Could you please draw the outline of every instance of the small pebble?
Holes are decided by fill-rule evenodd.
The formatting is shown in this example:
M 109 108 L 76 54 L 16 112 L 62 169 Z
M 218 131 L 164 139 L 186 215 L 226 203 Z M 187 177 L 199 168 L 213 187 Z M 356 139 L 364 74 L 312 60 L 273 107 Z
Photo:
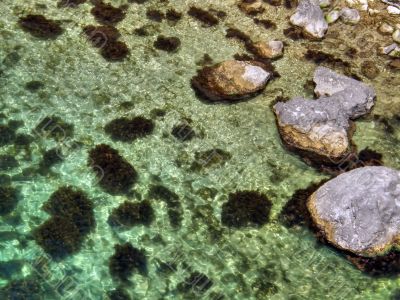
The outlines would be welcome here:
M 339 18 L 340 16 L 340 12 L 337 10 L 333 10 L 329 12 L 326 16 L 326 20 L 328 23 L 329 24 L 336 22 Z

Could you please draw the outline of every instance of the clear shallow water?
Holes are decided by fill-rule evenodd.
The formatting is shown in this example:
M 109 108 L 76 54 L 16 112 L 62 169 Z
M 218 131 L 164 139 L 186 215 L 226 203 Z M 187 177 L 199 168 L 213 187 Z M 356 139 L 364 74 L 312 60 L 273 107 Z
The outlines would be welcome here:
M 107 63 L 82 35 L 82 26 L 95 23 L 89 11 L 92 6 L 87 3 L 75 9 L 59 9 L 54 1 L 7 1 L 0 1 L 0 56 L 2 74 L 0 78 L 2 123 L 18 119 L 24 122 L 18 133 L 30 133 L 45 116 L 57 115 L 74 126 L 73 139 L 62 143 L 65 160 L 51 169 L 52 173 L 45 176 L 25 170 L 40 163 L 42 152 L 60 144 L 46 136 L 36 135 L 30 147 L 31 155 L 15 150 L 13 145 L 0 147 L 0 154 L 14 154 L 20 163 L 18 167 L 5 173 L 13 176 L 13 184 L 21 189 L 21 199 L 13 214 L 0 218 L 0 262 L 14 262 L 14 271 L 0 273 L 0 286 L 6 286 L 10 281 L 36 275 L 42 288 L 38 299 L 107 299 L 106 292 L 118 286 L 108 273 L 108 259 L 114 252 L 113 245 L 127 241 L 147 252 L 149 276 L 132 275 L 132 284 L 125 288 L 136 299 L 218 299 L 217 294 L 223 294 L 227 299 L 389 299 L 400 283 L 397 278 L 372 278 L 363 274 L 332 250 L 317 243 L 311 233 L 304 229 L 288 229 L 278 221 L 279 212 L 294 192 L 326 177 L 305 164 L 282 147 L 270 106 L 276 96 L 308 95 L 303 86 L 312 76 L 315 65 L 302 59 L 306 47 L 317 47 L 342 55 L 346 47 L 355 46 L 370 28 L 368 24 L 361 24 L 356 29 L 335 23 L 323 44 L 304 41 L 293 42 L 283 36 L 282 31 L 287 25 L 285 18 L 291 12 L 282 8 L 269 7 L 263 16 L 276 21 L 278 28 L 270 32 L 256 25 L 237 9 L 234 1 L 210 2 L 212 7 L 226 11 L 229 17 L 216 27 L 206 28 L 186 15 L 174 26 L 151 22 L 145 18 L 146 8 L 158 6 L 156 0 L 144 5 L 131 4 L 126 18 L 117 26 L 132 54 L 122 63 Z M 217 63 L 245 50 L 238 42 L 225 39 L 225 29 L 234 25 L 257 39 L 284 39 L 290 42 L 284 57 L 274 64 L 282 77 L 270 83 L 263 94 L 249 101 L 231 105 L 208 105 L 198 100 L 190 87 L 190 80 L 198 68 L 196 64 L 207 52 Z M 30 232 L 50 217 L 40 209 L 53 192 L 61 185 L 73 185 L 87 192 L 95 207 L 96 228 L 86 239 L 80 252 L 59 262 L 52 261 L 29 236 Z M 151 201 L 156 213 L 155 221 L 150 227 L 138 226 L 126 231 L 115 231 L 107 222 L 111 210 L 127 199 L 134 200 L 145 199 L 150 186 L 160 183 L 178 194 L 184 211 L 182 226 L 177 230 L 170 226 L 165 204 L 158 201 Z M 101 143 L 106 143 L 117 149 L 137 170 L 140 178 L 131 196 L 112 196 L 104 192 L 97 184 L 93 173 L 87 165 L 88 150 Z M 257 190 L 267 195 L 273 204 L 269 223 L 258 229 L 231 230 L 220 224 L 221 207 L 229 193 L 238 190 Z M 369 147 L 383 154 L 385 165 L 399 168 L 397 144 L 398 131 L 393 120 L 394 132 L 388 136 L 381 124 L 368 118 L 358 122 L 354 140 L 360 149 Z M 130 143 L 113 142 L 102 130 L 106 123 L 120 116 L 150 116 L 153 109 L 164 109 L 167 115 L 154 119 L 156 126 L 153 135 Z M 369 82 L 377 88 L 378 100 L 374 113 L 389 118 L 399 113 L 398 78 L 386 70 L 383 58 L 372 56 L 382 73 L 374 80 Z M 19 16 L 32 12 L 59 20 L 66 32 L 54 41 L 39 40 L 22 31 L 17 24 Z M 195 152 L 213 149 L 219 148 L 231 153 L 231 159 L 224 164 L 193 172 L 190 168 Z M 180 293 L 175 287 L 194 271 L 205 273 L 214 284 L 205 294 L 194 296 Z M 152 44 L 159 33 L 180 37 L 183 45 L 177 54 L 169 54 L 153 49 Z M 170 133 L 173 126 L 188 118 L 199 137 L 185 143 L 178 142 Z M 209 4 L 193 1 L 171 1 L 167 6 L 185 12 L 192 3 L 207 8 Z M 133 29 L 151 23 L 150 35 L 145 38 L 133 35 Z M 33 80 L 44 82 L 44 87 L 34 93 L 25 90 L 25 84 Z M 162 271 L 162 263 L 179 266 L 175 272 Z M 366 58 L 360 57 L 351 61 L 353 71 L 359 72 L 358 64 Z M 339 42 L 344 46 L 332 49 Z M 377 43 L 383 38 L 373 36 Z

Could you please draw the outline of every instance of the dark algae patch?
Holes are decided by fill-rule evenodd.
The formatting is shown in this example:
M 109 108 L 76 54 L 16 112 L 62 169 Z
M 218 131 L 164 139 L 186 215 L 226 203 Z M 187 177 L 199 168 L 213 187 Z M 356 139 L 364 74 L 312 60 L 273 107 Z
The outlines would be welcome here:
M 19 164 L 15 157 L 11 155 L 6 155 L 0 155 L 0 171 L 5 171 L 10 170 L 16 168 Z
M 147 9 L 146 15 L 149 20 L 157 22 L 162 22 L 163 19 L 165 19 L 165 14 L 162 12 L 158 10 L 154 9 L 149 9 L 148 11 Z
M 34 231 L 33 235 L 37 244 L 42 247 L 44 251 L 55 259 L 62 259 L 72 254 L 76 253 L 80 249 L 82 240 L 81 235 L 78 229 L 72 221 L 68 218 L 56 216 L 47 220 Z
M 73 136 L 74 130 L 74 126 L 66 122 L 57 116 L 46 116 L 36 127 L 34 133 L 40 137 L 46 137 L 44 138 L 50 137 L 58 141 L 64 140 Z
M 0 296 L 5 300 L 38 300 L 42 299 L 41 294 L 41 287 L 37 279 L 30 278 L 15 280 L 10 281 L 7 285 L 0 289 Z
M 94 208 L 92 203 L 84 192 L 69 186 L 61 187 L 51 195 L 48 201 L 44 204 L 43 209 L 52 216 L 57 216 L 71 220 L 82 235 L 90 232 L 95 226 L 95 222 L 93 210 Z
M 236 228 L 251 226 L 259 227 L 265 224 L 269 221 L 269 216 L 272 205 L 271 201 L 263 194 L 255 191 L 239 191 L 229 194 L 228 201 L 224 203 L 222 207 L 221 220 L 222 224 L 229 227 Z
M 57 5 L 58 7 L 62 7 L 75 8 L 81 4 L 85 3 L 87 1 L 85 0 L 60 0 Z
M 139 138 L 142 138 L 149 135 L 153 133 L 155 125 L 152 120 L 139 116 L 132 119 L 126 118 L 118 118 L 113 120 L 106 125 L 104 129 L 107 134 L 111 136 L 113 140 L 125 142 L 131 142 Z
M 182 218 L 183 213 L 183 209 L 178 195 L 170 190 L 166 187 L 162 185 L 151 185 L 148 195 L 149 199 L 153 199 L 160 200 L 165 202 L 168 208 L 168 213 L 169 219 L 171 226 L 178 229 L 181 225 L 183 217 Z
M 8 214 L 12 212 L 16 207 L 18 203 L 19 199 L 19 194 L 18 190 L 10 185 L 0 185 L 0 216 L 3 216 Z
M 222 165 L 232 157 L 230 153 L 218 148 L 214 148 L 216 149 L 212 149 L 204 151 L 200 151 L 195 153 L 195 160 L 191 165 L 190 169 L 193 171 L 199 171 L 205 168 L 206 168 L 218 165 Z
M 104 59 L 111 62 L 120 61 L 124 60 L 129 54 L 130 52 L 127 46 L 124 42 L 120 41 L 109 41 L 111 42 L 106 43 L 104 47 L 103 48 L 102 47 L 100 52 Z
M 41 15 L 30 15 L 32 14 L 20 18 L 18 23 L 23 30 L 31 34 L 32 36 L 43 39 L 55 39 L 64 32 L 60 25 L 56 22 L 52 20 L 48 19 Z
M 83 28 L 83 31 L 87 38 L 92 44 L 93 46 L 97 48 L 101 48 L 103 47 L 110 42 L 114 42 L 117 41 L 120 36 L 118 29 L 112 26 L 108 25 L 96 26 L 92 25 L 88 25 Z
M 130 300 L 132 299 L 128 293 L 122 287 L 118 287 L 118 288 L 111 291 L 107 293 L 108 295 L 108 299 L 111 300 Z
M 113 25 L 121 21 L 125 18 L 125 13 L 123 9 L 115 7 L 110 4 L 107 4 L 101 1 L 99 1 L 95 3 L 95 5 L 91 10 L 92 15 L 93 15 L 98 22 L 105 25 Z
M 211 27 L 219 24 L 219 21 L 217 17 L 216 17 L 210 12 L 206 10 L 193 6 L 191 6 L 188 12 L 188 15 L 196 19 L 202 23 L 206 26 Z
M 126 201 L 112 211 L 109 219 L 109 223 L 113 226 L 122 226 L 130 228 L 136 225 L 147 225 L 147 226 L 151 224 L 154 218 L 154 212 L 150 202 L 145 200 L 141 202 L 137 203 Z
M 165 14 L 167 20 L 174 22 L 177 22 L 182 19 L 182 13 L 179 12 L 173 9 L 169 9 L 168 11 L 167 9 L 166 16 Z
M 180 47 L 181 43 L 180 39 L 176 37 L 168 37 L 161 35 L 160 35 L 154 43 L 154 47 L 159 50 L 162 50 L 168 52 L 174 52 Z
M 184 141 L 188 141 L 193 139 L 196 135 L 194 130 L 189 124 L 185 123 L 181 123 L 176 125 L 172 128 L 171 134 L 177 139 L 184 142 Z
M 298 226 L 303 226 L 308 227 L 312 225 L 311 216 L 308 210 L 307 205 L 307 200 L 319 187 L 323 185 L 326 181 L 321 182 L 312 184 L 304 189 L 300 189 L 296 190 L 289 200 L 285 205 L 282 210 L 279 216 L 279 220 L 287 227 L 292 228 Z
M 193 272 L 182 282 L 178 284 L 177 288 L 181 293 L 188 294 L 192 293 L 195 294 L 201 294 L 205 293 L 213 286 L 213 282 L 204 274 L 199 272 Z
M 128 163 L 119 153 L 118 151 L 109 146 L 104 144 L 98 145 L 89 152 L 89 159 L 88 163 L 92 168 L 96 175 L 99 181 L 99 185 L 107 192 L 111 194 L 123 194 L 128 192 L 137 180 L 137 174 L 133 166 Z
M 39 164 L 39 173 L 44 174 L 48 173 L 51 167 L 62 162 L 63 160 L 63 156 L 60 148 L 52 148 L 52 149 L 45 151 L 43 154 L 41 162 Z
M 51 215 L 51 218 L 34 230 L 33 235 L 36 242 L 47 253 L 55 259 L 62 259 L 79 251 L 84 239 L 89 232 L 93 230 L 95 226 L 95 222 L 92 202 L 88 198 L 84 192 L 69 186 L 60 187 L 60 188 L 52 194 L 47 202 L 43 205 L 42 209 Z
M 126 243 L 121 245 L 115 245 L 115 250 L 114 254 L 110 257 L 109 262 L 109 271 L 113 278 L 119 279 L 123 281 L 127 281 L 134 271 L 138 271 L 140 274 L 145 275 L 147 274 L 147 259 L 145 254 L 143 250 L 138 249 L 134 247 L 130 243 Z

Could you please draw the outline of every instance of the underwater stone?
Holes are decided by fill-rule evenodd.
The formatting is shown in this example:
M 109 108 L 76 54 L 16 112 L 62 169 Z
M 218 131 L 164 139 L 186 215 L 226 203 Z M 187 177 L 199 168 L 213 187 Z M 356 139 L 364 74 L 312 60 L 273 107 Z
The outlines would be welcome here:
M 192 84 L 194 88 L 211 101 L 226 100 L 235 100 L 244 99 L 253 96 L 262 91 L 265 87 L 272 74 L 264 69 L 262 63 L 250 61 L 229 60 L 209 67 L 204 67 L 192 80 Z
M 63 33 L 63 29 L 55 21 L 47 19 L 41 15 L 29 15 L 20 18 L 18 23 L 24 31 L 29 32 L 33 36 L 43 39 L 54 39 Z
M 340 17 L 343 22 L 351 24 L 356 24 L 360 21 L 361 17 L 357 9 L 343 8 L 342 8 L 340 12 Z
M 132 275 L 135 270 L 139 271 L 144 276 L 147 272 L 147 259 L 145 254 L 143 250 L 140 250 L 134 247 L 130 243 L 126 243 L 121 245 L 115 245 L 115 253 L 110 257 L 109 264 L 109 270 L 111 275 L 115 278 L 117 278 L 123 281 L 127 281 L 130 276 Z
M 321 97 L 316 100 L 309 100 L 301 98 L 295 98 L 286 102 L 279 102 L 274 106 L 274 110 L 277 117 L 278 125 L 281 136 L 288 148 L 299 152 L 304 158 L 313 161 L 320 161 L 326 163 L 337 163 L 341 161 L 354 151 L 353 147 L 350 141 L 353 132 L 355 128 L 351 120 L 369 112 L 374 104 L 375 93 L 373 89 L 366 85 L 351 78 L 336 73 L 325 67 L 318 67 L 315 72 L 314 77 L 314 81 L 316 84 L 315 93 Z
M 263 194 L 253 191 L 241 191 L 229 194 L 228 201 L 222 205 L 221 219 L 221 223 L 226 226 L 234 228 L 240 228 L 249 226 L 260 227 L 269 221 L 269 216 L 272 205 L 271 201 Z
M 136 181 L 138 176 L 133 166 L 132 166 L 120 155 L 118 151 L 109 146 L 104 144 L 99 144 L 94 149 L 90 150 L 89 155 L 88 165 L 91 166 L 99 181 L 100 186 L 107 192 L 111 194 L 122 194 L 127 193 Z
M 371 257 L 387 253 L 391 249 L 399 247 L 400 227 L 400 207 L 398 202 L 400 198 L 400 172 L 390 168 L 378 166 L 360 168 L 344 173 L 322 185 L 317 191 L 310 196 L 307 206 L 314 222 L 322 232 L 329 242 L 338 248 L 348 251 L 360 256 Z
M 284 46 L 282 42 L 280 41 L 270 41 L 268 42 L 257 42 L 253 44 L 253 48 L 254 47 L 256 52 L 259 57 L 269 59 L 274 59 L 282 56 L 283 54 L 283 50 Z
M 320 8 L 318 0 L 302 0 L 298 6 L 295 14 L 291 16 L 290 21 L 292 24 L 303 28 L 309 34 L 313 37 L 318 38 L 323 38 L 328 28 L 328 25 L 324 17 L 323 11 Z

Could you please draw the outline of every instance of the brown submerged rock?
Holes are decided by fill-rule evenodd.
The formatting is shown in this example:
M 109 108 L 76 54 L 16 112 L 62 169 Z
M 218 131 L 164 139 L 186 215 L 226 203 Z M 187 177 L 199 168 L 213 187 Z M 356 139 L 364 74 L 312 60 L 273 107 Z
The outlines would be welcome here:
M 237 100 L 248 98 L 255 95 L 263 90 L 265 87 L 272 74 L 265 70 L 262 63 L 253 61 L 247 61 L 230 60 L 208 67 L 204 67 L 192 80 L 192 86 L 210 101 Z

